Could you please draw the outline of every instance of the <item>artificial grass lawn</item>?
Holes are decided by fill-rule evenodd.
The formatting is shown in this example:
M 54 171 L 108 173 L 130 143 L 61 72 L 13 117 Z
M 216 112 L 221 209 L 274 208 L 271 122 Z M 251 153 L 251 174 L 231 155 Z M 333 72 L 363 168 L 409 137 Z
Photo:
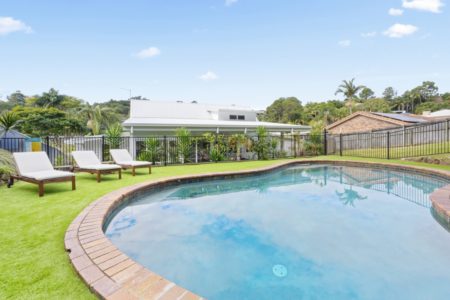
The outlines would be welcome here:
M 46 194 L 43 198 L 38 197 L 36 185 L 19 182 L 15 184 L 13 188 L 0 187 L 0 299 L 16 298 L 29 299 L 95 299 L 83 282 L 79 279 L 71 266 L 63 243 L 65 231 L 73 219 L 90 203 L 105 194 L 118 188 L 141 182 L 168 176 L 204 173 L 222 171 L 231 171 L 256 168 L 281 162 L 277 160 L 210 164 L 160 167 L 153 169 L 153 174 L 149 175 L 142 168 L 136 177 L 132 177 L 129 172 L 125 172 L 122 180 L 118 180 L 116 175 L 104 176 L 102 183 L 97 183 L 94 176 L 81 173 L 77 175 L 77 191 L 71 191 L 69 183 L 49 184 L 46 188 Z M 407 165 L 422 166 L 438 169 L 450 170 L 450 166 L 433 165 L 407 161 L 392 160 L 388 162 Z M 367 159 L 332 156 L 325 156 L 317 158 L 331 160 L 347 160 L 381 162 L 387 162 L 381 159 Z

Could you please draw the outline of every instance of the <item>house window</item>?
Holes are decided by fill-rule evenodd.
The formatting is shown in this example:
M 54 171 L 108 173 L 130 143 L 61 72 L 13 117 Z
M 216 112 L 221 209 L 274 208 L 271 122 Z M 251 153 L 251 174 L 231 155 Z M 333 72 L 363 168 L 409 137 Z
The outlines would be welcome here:
M 238 115 L 238 120 L 245 120 L 245 115 Z
M 237 115 L 230 115 L 229 118 L 231 120 L 237 120 Z

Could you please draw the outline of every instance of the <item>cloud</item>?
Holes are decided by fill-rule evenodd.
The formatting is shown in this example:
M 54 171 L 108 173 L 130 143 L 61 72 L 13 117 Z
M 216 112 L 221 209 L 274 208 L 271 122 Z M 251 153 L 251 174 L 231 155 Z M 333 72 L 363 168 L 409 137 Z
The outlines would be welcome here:
M 218 77 L 214 72 L 210 71 L 207 72 L 199 77 L 201 80 L 206 81 L 212 81 L 218 79 Z
M 0 35 L 6 35 L 14 32 L 18 32 L 21 31 L 27 33 L 32 33 L 32 28 L 27 25 L 23 22 L 19 20 L 15 19 L 11 17 L 0 17 Z
M 377 34 L 377 32 L 376 31 L 372 31 L 372 32 L 363 33 L 360 35 L 364 38 L 371 38 L 376 36 Z
M 161 53 L 160 49 L 159 49 L 156 47 L 150 47 L 145 49 L 144 49 L 137 53 L 136 56 L 142 59 L 154 57 L 160 55 Z
M 388 15 L 395 16 L 402 16 L 404 12 L 402 9 L 391 8 L 392 9 L 389 9 L 388 13 L 390 14 Z
M 346 48 L 346 47 L 350 47 L 351 45 L 351 41 L 349 40 L 341 40 L 343 41 L 339 41 L 338 44 L 340 46 Z
M 435 13 L 440 13 L 441 9 L 444 5 L 445 4 L 441 1 L 443 0 L 403 0 L 403 5 L 401 5 L 405 8 L 419 10 L 427 11 Z
M 230 6 L 238 2 L 238 0 L 225 0 L 225 4 L 226 6 Z
M 414 34 L 418 29 L 419 28 L 413 25 L 401 24 L 396 23 L 392 26 L 383 33 L 385 35 L 391 38 L 400 38 Z

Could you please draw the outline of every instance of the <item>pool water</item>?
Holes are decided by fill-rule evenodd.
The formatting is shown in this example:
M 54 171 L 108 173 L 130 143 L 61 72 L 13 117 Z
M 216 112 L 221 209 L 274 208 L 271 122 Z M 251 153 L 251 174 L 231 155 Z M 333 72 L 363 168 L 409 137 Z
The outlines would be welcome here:
M 412 173 L 355 167 L 318 165 L 312 166 L 294 166 L 266 174 L 249 177 L 184 184 L 144 195 L 128 204 L 113 217 L 106 228 L 106 234 L 116 246 L 140 264 L 170 280 L 208 299 L 436 299 L 450 299 L 450 234 L 433 216 L 428 196 L 432 191 L 449 183 L 437 178 Z

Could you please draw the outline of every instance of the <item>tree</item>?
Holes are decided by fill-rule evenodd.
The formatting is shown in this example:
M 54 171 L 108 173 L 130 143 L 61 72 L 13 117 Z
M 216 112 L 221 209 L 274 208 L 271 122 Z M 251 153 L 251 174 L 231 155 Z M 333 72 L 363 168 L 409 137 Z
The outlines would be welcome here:
M 189 159 L 191 148 L 192 141 L 191 138 L 191 133 L 187 128 L 181 127 L 183 128 L 177 128 L 175 132 L 177 137 L 177 145 L 178 153 L 181 159 L 181 163 L 186 163 Z
M 389 104 L 385 99 L 381 98 L 376 98 L 372 99 L 369 99 L 363 103 L 363 107 L 364 111 L 375 112 L 390 112 L 391 110 L 391 108 Z
M 63 99 L 63 98 L 62 94 L 61 96 L 58 91 L 52 88 L 47 92 L 45 92 L 36 100 L 35 104 L 38 106 L 46 108 L 51 107 L 58 107 L 60 103 L 61 103 Z
M 375 92 L 369 88 L 368 87 L 364 87 L 359 94 L 359 98 L 363 100 L 367 100 L 373 98 L 374 98 Z
M 266 128 L 262 126 L 258 126 L 256 129 L 256 133 L 257 135 L 256 139 L 253 144 L 253 150 L 257 153 L 258 159 L 259 160 L 266 160 L 268 159 L 268 155 L 270 148 L 270 143 L 269 136 L 268 132 Z
M 358 85 L 358 86 L 354 84 L 355 78 L 354 78 L 349 81 L 345 80 L 343 80 L 341 85 L 340 85 L 335 93 L 335 95 L 341 94 L 344 95 L 345 99 L 350 110 L 350 115 L 353 111 L 353 106 L 354 106 L 357 99 L 357 94 L 366 86 Z
M 109 107 L 103 107 L 99 105 L 91 105 L 87 104 L 81 111 L 81 114 L 84 114 L 87 118 L 87 122 L 86 126 L 90 129 L 93 135 L 98 135 L 101 133 L 102 129 L 107 128 L 109 124 L 115 123 L 119 121 L 117 115 L 115 115 Z
M 393 87 L 388 87 L 384 90 L 383 94 L 383 98 L 387 101 L 392 101 L 397 97 L 397 93 L 394 89 Z
M 23 133 L 35 136 L 69 135 L 77 134 L 81 134 L 86 131 L 86 127 L 79 120 L 68 117 L 65 112 L 55 108 L 27 107 L 22 107 L 16 106 L 13 111 L 17 114 L 21 122 L 16 125 L 16 128 Z
M 236 160 L 238 160 L 239 161 L 241 157 L 241 148 L 247 140 L 247 136 L 245 134 L 239 133 L 238 134 L 234 134 L 229 137 L 228 142 L 229 146 L 235 151 L 236 155 Z
M 274 122 L 289 123 L 293 123 L 298 124 L 301 120 L 303 112 L 303 107 L 301 103 L 297 98 L 293 97 L 286 98 L 280 98 L 276 100 L 268 107 L 267 106 L 266 112 L 263 118 L 265 121 Z
M 108 126 L 108 127 L 105 134 L 107 143 L 109 145 L 110 149 L 116 149 L 120 147 L 120 143 L 123 130 L 123 129 L 120 123 L 115 123 Z
M 14 112 L 8 111 L 0 115 L 0 127 L 3 128 L 4 131 L 3 136 L 6 136 L 8 131 L 9 131 L 14 128 L 17 124 L 19 120 L 19 117 Z
M 13 106 L 19 105 L 20 106 L 24 106 L 25 104 L 25 95 L 20 92 L 20 90 L 18 90 L 14 93 L 13 93 L 7 97 L 9 103 Z
M 0 100 L 0 113 L 11 110 L 13 107 L 10 102 L 8 102 Z

